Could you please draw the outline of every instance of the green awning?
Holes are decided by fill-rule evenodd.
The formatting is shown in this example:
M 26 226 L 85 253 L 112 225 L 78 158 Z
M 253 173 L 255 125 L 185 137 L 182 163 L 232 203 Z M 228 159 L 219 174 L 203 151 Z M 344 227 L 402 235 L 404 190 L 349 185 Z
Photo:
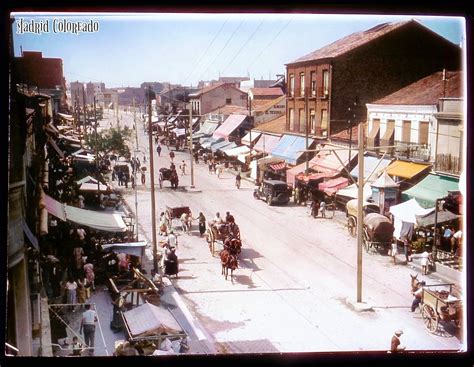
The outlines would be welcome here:
M 453 177 L 435 174 L 430 173 L 420 182 L 402 193 L 402 202 L 415 198 L 419 204 L 425 208 L 429 208 L 435 206 L 436 200 L 444 197 L 448 195 L 448 191 L 459 191 L 459 179 Z

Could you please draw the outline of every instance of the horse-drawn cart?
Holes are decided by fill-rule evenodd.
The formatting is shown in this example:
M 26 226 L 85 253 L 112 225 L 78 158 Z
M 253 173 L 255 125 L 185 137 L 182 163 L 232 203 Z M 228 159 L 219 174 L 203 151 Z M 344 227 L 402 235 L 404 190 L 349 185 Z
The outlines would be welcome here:
M 452 295 L 452 288 L 454 284 L 448 283 L 449 284 L 426 285 L 423 287 L 422 300 L 420 305 L 423 321 L 429 332 L 433 333 L 437 332 L 440 321 L 445 322 L 449 322 L 454 321 L 457 327 L 462 326 L 462 303 L 460 299 Z M 444 287 L 445 289 L 439 290 L 440 287 Z M 449 290 L 446 289 L 448 286 Z
M 350 235 L 355 237 L 357 233 L 357 221 L 358 203 L 358 199 L 353 199 L 348 201 L 346 205 L 347 227 Z M 372 203 L 365 201 L 363 203 L 363 208 L 364 216 L 369 213 L 380 213 L 380 208 L 374 203 Z
M 179 180 L 178 175 L 176 171 L 168 168 L 163 167 L 159 169 L 159 185 L 161 189 L 163 186 L 163 181 L 170 181 L 171 184 L 171 188 L 175 188 L 175 190 L 178 186 Z
M 386 217 L 380 214 L 376 213 L 369 213 L 364 217 L 363 234 L 363 244 L 366 252 L 372 251 L 371 250 L 380 252 L 381 249 L 386 253 L 390 247 L 393 240 L 394 227 L 390 220 Z
M 178 222 L 177 226 L 178 225 L 181 225 L 180 218 L 183 213 L 187 213 L 190 217 L 192 214 L 190 209 L 188 206 L 174 207 L 170 207 L 166 206 L 166 215 L 169 225 L 170 229 L 172 229 L 176 226 L 176 222 Z

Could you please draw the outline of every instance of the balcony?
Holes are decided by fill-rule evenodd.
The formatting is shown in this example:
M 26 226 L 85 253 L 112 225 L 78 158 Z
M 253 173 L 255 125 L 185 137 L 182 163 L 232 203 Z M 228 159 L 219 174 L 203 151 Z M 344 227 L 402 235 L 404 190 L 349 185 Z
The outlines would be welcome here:
M 430 161 L 431 153 L 431 148 L 429 144 L 422 145 L 415 143 L 395 141 L 394 145 L 395 145 L 394 153 L 397 158 L 413 159 L 428 162 Z
M 318 87 L 317 91 L 317 95 L 319 99 L 327 99 L 329 95 L 329 90 L 326 88 L 322 87 Z

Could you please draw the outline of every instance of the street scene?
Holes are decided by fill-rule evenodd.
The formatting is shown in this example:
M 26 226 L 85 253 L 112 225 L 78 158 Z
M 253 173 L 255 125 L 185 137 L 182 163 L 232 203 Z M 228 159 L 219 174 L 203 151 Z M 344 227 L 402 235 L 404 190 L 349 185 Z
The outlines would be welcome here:
M 186 28 L 196 20 L 208 34 L 186 75 L 149 73 L 132 87 L 126 73 L 114 73 L 114 81 L 86 77 L 88 71 L 70 72 L 73 62 L 67 51 L 55 53 L 41 48 L 38 37 L 67 32 L 80 37 L 98 38 L 117 23 L 88 15 L 48 17 L 19 13 L 12 15 L 9 160 L 6 356 L 69 357 L 93 357 L 209 355 L 372 352 L 384 359 L 397 354 L 466 352 L 468 339 L 466 289 L 467 284 L 465 206 L 466 198 L 464 29 L 460 18 L 438 19 L 445 24 L 403 17 L 374 19 L 343 32 L 336 38 L 291 51 L 267 79 L 252 74 L 252 66 L 264 62 L 262 54 L 280 37 L 301 21 L 301 26 L 328 19 L 253 17 L 156 18 L 150 21 L 160 30 L 163 22 Z M 233 62 L 271 21 L 278 25 L 251 59 L 249 74 Z M 230 43 L 244 44 L 224 68 L 215 65 Z M 206 69 L 214 48 L 221 51 Z M 138 25 L 130 17 L 129 30 Z

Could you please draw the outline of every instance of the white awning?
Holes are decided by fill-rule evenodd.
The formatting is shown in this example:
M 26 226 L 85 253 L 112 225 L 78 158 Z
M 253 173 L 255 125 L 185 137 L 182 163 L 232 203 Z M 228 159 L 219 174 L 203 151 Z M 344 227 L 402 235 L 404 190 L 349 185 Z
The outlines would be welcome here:
M 252 130 L 252 131 L 248 133 L 241 139 L 241 143 L 245 145 L 250 145 L 251 141 L 253 143 L 254 142 L 260 137 L 262 133 Z M 250 139 L 251 137 L 251 140 Z
M 98 190 L 98 186 L 97 182 L 95 183 L 82 183 L 80 186 L 79 191 L 91 191 L 93 192 Z M 104 192 L 110 191 L 108 186 L 101 183 L 99 185 L 99 191 Z
M 116 253 L 122 253 L 135 256 L 142 256 L 143 254 L 144 248 L 146 247 L 147 243 L 148 242 L 143 241 L 141 242 L 116 243 L 114 244 L 106 244 L 102 245 L 102 249 L 105 251 L 112 251 Z
M 245 154 L 249 152 L 250 152 L 250 148 L 244 145 L 243 146 L 239 146 L 225 151 L 225 154 L 230 157 L 237 156 L 241 154 Z
M 58 116 L 66 120 L 70 121 L 74 121 L 74 117 L 71 115 L 60 113 L 58 113 Z
M 47 195 L 44 195 L 45 199 L 45 206 L 48 212 L 58 218 L 64 221 L 68 220 L 69 221 L 96 229 L 111 232 L 125 232 L 127 228 L 122 218 L 119 214 L 112 214 L 82 209 L 70 206 L 59 202 Z

